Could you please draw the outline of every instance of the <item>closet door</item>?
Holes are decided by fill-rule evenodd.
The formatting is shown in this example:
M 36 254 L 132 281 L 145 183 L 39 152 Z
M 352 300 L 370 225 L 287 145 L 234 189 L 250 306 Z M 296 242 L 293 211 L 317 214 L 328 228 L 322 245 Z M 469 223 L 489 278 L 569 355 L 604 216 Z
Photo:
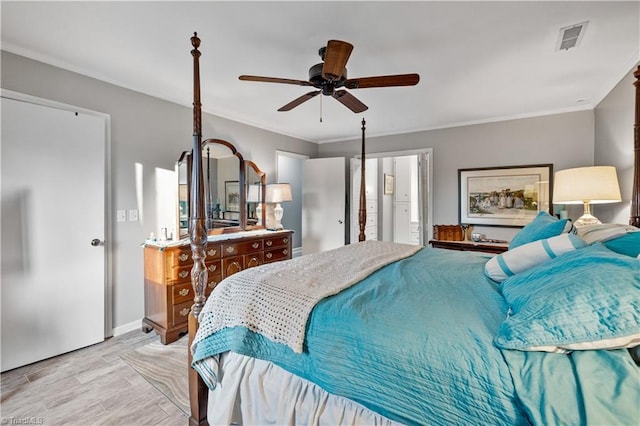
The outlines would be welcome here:
M 304 160 L 303 181 L 302 231 L 302 254 L 309 254 L 328 250 L 344 246 L 346 238 L 345 232 L 346 202 L 346 160 L 342 157 L 337 158 L 321 158 Z
M 105 324 L 105 252 L 103 244 L 105 237 L 105 164 L 106 120 L 102 117 L 10 99 L 2 98 L 1 221 L 2 280 L 1 295 L 1 331 L 2 335 L 1 366 L 4 371 L 96 343 L 104 340 Z

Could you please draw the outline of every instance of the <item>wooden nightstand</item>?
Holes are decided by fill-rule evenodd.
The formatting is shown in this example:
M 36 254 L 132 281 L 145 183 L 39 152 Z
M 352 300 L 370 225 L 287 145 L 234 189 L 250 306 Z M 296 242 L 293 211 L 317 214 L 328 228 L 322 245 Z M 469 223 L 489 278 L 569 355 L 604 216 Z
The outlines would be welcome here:
M 463 251 L 472 251 L 499 254 L 508 250 L 508 243 L 475 242 L 471 241 L 454 241 L 434 240 L 430 240 L 429 243 L 435 248 Z

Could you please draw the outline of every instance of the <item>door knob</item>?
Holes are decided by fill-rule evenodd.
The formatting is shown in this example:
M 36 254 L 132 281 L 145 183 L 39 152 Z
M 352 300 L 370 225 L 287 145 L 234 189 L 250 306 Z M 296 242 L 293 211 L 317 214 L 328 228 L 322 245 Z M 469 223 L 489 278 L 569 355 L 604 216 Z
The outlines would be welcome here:
M 92 240 L 91 240 L 90 244 L 95 247 L 103 244 L 101 240 L 99 239 L 94 239 Z

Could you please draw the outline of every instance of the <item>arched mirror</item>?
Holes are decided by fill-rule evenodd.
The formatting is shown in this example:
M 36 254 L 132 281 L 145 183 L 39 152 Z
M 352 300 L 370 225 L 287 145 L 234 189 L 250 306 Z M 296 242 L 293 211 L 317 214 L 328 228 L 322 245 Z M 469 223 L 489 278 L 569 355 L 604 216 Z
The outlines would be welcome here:
M 220 233 L 244 229 L 245 206 L 243 193 L 245 173 L 242 156 L 231 143 L 218 139 L 208 139 L 202 142 L 202 151 L 205 195 L 205 210 L 207 218 L 207 228 L 210 234 Z
M 266 175 L 254 162 L 245 160 L 246 170 L 246 201 L 247 223 L 246 229 L 259 229 L 265 227 L 265 207 L 264 203 L 265 197 L 266 179 Z
M 254 162 L 244 160 L 242 156 L 231 143 L 220 139 L 208 139 L 202 142 L 202 165 L 204 184 L 205 210 L 208 234 L 216 234 L 251 229 L 260 229 L 265 227 L 265 209 L 264 201 L 266 176 Z M 184 151 L 176 165 L 176 174 L 178 178 L 178 197 L 177 226 L 179 238 L 188 237 L 192 158 L 191 151 Z

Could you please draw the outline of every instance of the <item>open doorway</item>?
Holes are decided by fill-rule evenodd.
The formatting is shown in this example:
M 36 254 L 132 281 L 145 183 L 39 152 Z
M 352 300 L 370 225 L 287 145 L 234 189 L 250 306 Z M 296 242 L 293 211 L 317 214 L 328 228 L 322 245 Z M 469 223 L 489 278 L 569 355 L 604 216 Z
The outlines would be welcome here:
M 432 148 L 416 150 L 367 154 L 365 165 L 367 223 L 365 230 L 366 239 L 419 245 L 423 245 L 430 239 L 432 210 L 432 173 L 431 166 Z M 351 159 L 350 224 L 350 242 L 357 242 L 359 232 L 358 219 L 361 166 L 360 155 Z

